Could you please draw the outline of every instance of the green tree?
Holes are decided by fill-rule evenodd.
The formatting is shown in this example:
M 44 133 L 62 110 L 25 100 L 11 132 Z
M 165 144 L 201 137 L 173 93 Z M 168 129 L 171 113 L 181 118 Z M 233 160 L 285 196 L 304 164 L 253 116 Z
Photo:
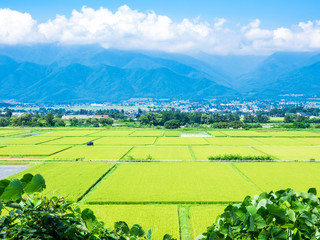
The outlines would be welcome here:
M 180 121 L 178 120 L 172 119 L 174 120 L 170 120 L 166 122 L 165 122 L 164 126 L 166 127 L 164 128 L 171 129 L 175 129 L 180 127 Z
M 45 121 L 48 126 L 54 126 L 54 124 L 55 126 L 54 117 L 53 113 L 47 113 L 45 116 Z

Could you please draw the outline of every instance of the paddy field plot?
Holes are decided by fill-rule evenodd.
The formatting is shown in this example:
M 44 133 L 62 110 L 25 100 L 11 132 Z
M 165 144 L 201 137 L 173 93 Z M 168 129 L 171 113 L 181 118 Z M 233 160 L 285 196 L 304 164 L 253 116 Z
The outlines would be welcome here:
M 226 137 L 227 135 L 225 133 L 218 131 L 208 131 L 209 134 L 215 137 Z
M 147 146 L 146 147 L 140 146 L 136 146 L 128 153 L 124 159 L 149 160 L 191 160 L 193 159 L 187 146 Z
M 252 195 L 260 193 L 256 189 L 234 170 L 230 164 L 224 163 L 199 163 L 183 162 L 159 163 L 152 162 L 148 163 L 123 163 L 90 194 L 85 202 L 90 204 L 101 203 L 199 203 L 241 201 L 247 195 Z
M 265 132 L 261 132 L 248 130 L 230 130 L 228 131 L 220 131 L 223 133 L 227 135 L 227 136 L 236 137 L 245 137 L 262 136 L 266 136 L 266 133 Z
M 42 143 L 53 140 L 57 139 L 57 137 L 39 137 L 38 135 L 36 136 L 20 137 L 16 137 L 8 139 L 4 141 L 2 141 L 3 144 L 10 145 L 33 145 Z
M 267 136 L 280 137 L 320 137 L 319 131 L 266 131 L 265 133 Z
M 49 141 L 42 143 L 44 145 L 82 145 L 87 143 L 88 142 L 95 140 L 98 137 L 63 137 L 61 138 Z
M 104 221 L 107 227 L 113 227 L 115 222 L 120 221 L 124 221 L 131 227 L 135 224 L 139 224 L 146 231 L 151 228 L 152 234 L 152 239 L 163 239 L 164 234 L 169 234 L 178 239 L 179 239 L 179 223 L 177 206 L 173 205 L 85 205 L 80 207 L 83 209 L 87 207 L 93 210 L 99 221 Z
M 95 160 L 118 160 L 128 152 L 131 148 L 132 147 L 124 146 L 117 146 L 113 147 L 109 146 L 76 146 L 66 150 L 50 156 L 51 159 L 61 159 L 70 160 L 74 159 Z
M 205 232 L 206 232 L 207 228 L 208 227 L 215 223 L 217 216 L 218 216 L 223 213 L 227 205 L 223 206 L 224 205 L 199 205 L 197 206 L 191 206 L 190 209 L 190 221 L 192 232 L 192 239 L 196 239 L 197 236 Z
M 208 145 L 209 143 L 207 141 L 200 137 L 201 138 L 197 137 L 159 137 L 156 142 L 156 145 Z
M 206 132 L 181 132 L 180 136 L 184 138 L 203 138 L 212 137 L 212 135 L 211 135 Z
M 89 130 L 74 130 L 70 131 L 66 130 L 62 130 L 58 131 L 54 131 L 42 134 L 41 135 L 41 136 L 45 136 L 62 137 L 77 137 L 91 135 L 94 133 L 98 132 L 99 131 Z
M 310 160 L 314 159 L 316 160 L 320 160 L 320 147 L 314 146 L 304 146 L 300 145 L 302 146 L 280 146 L 282 147 L 276 146 L 260 146 L 254 147 L 257 149 L 265 153 L 275 157 L 280 160 Z
M 165 131 L 165 137 L 179 137 L 180 136 L 180 132 L 178 131 Z
M 263 163 L 232 163 L 237 168 L 246 176 L 257 186 L 263 191 L 269 192 L 270 190 L 276 191 L 281 189 L 292 188 L 299 193 L 302 191 L 308 191 L 308 189 L 314 187 L 318 190 L 320 190 L 320 163 L 300 162 L 267 162 Z
M 204 147 L 198 146 L 192 146 L 191 148 L 196 158 L 196 160 L 208 160 L 209 157 L 212 156 L 231 154 L 238 154 L 244 156 L 249 156 L 247 155 L 254 156 L 268 155 L 258 151 L 251 147 L 245 146 L 202 146 Z
M 309 145 L 300 140 L 302 139 L 300 138 L 294 138 L 276 137 L 262 137 L 260 138 L 256 138 L 252 139 L 260 143 L 260 144 L 257 145 L 293 145 Z
M 157 137 L 103 137 L 94 141 L 94 144 L 99 145 L 151 145 L 155 142 L 156 138 Z
M 299 141 L 303 142 L 305 145 L 320 145 L 320 138 L 299 138 Z
M 236 137 L 238 138 L 230 137 L 220 137 L 218 138 L 207 138 L 206 140 L 212 145 L 218 145 L 237 146 L 246 146 L 261 145 L 261 142 L 255 140 L 255 139 L 243 137 Z
M 164 135 L 164 131 L 160 130 L 137 130 L 135 131 L 129 135 L 133 137 L 135 136 L 138 137 L 159 137 Z
M 28 173 L 35 174 L 40 173 L 45 179 L 47 187 L 44 192 L 46 194 L 65 197 L 68 201 L 75 201 L 79 198 L 102 176 L 111 168 L 115 165 L 111 163 L 96 163 L 74 162 L 72 163 L 45 163 L 31 167 L 15 175 L 11 176 L 11 178 L 21 178 L 24 174 Z
M 21 134 L 28 133 L 31 131 L 29 130 L 0 130 L 0 137 L 7 136 L 11 136 Z
M 101 130 L 103 131 L 98 131 L 91 134 L 89 136 L 106 137 L 115 136 L 113 137 L 120 136 L 122 137 L 127 136 L 133 132 L 133 130 L 125 131 L 127 130 Z
M 0 156 L 17 156 L 21 157 L 26 156 L 48 156 L 61 151 L 68 148 L 70 146 L 42 146 L 38 145 L 34 146 L 27 145 L 29 146 L 8 146 L 1 148 L 0 149 Z

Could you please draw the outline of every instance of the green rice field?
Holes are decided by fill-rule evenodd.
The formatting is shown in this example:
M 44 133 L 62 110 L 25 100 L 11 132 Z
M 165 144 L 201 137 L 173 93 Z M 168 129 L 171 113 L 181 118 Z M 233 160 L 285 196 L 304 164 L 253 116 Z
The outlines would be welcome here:
M 30 145 L 26 146 L 23 145 L 19 146 L 6 146 L 2 148 L 0 148 L 0 156 L 45 156 L 49 156 L 55 153 L 57 153 L 68 148 L 68 146 L 41 146 L 37 145 L 33 146 Z
M 118 168 L 107 180 L 102 182 L 94 192 L 88 196 L 87 203 L 143 203 L 175 203 L 200 202 L 204 203 L 211 202 L 230 202 L 242 200 L 243 196 L 247 194 L 256 194 L 259 192 L 238 174 L 233 169 L 229 164 L 223 163 L 183 163 L 123 163 Z
M 89 146 L 91 147 L 83 146 L 78 146 L 67 149 L 66 151 L 64 151 L 50 156 L 50 159 L 57 159 L 72 160 L 76 159 L 91 160 L 120 160 L 131 148 L 132 147 L 122 146 L 118 146 L 114 147 L 108 146 Z
M 47 187 L 45 191 L 50 195 L 59 196 L 57 197 L 63 196 L 70 201 L 75 201 L 79 198 L 104 174 L 111 168 L 115 165 L 114 164 L 108 163 L 78 163 L 75 162 L 71 163 L 46 163 L 30 167 L 23 172 L 18 174 L 14 177 L 22 177 L 24 173 L 29 173 L 34 174 L 41 173 L 45 178 Z
M 147 147 L 141 146 L 137 146 L 132 149 L 125 157 L 125 159 L 130 160 L 130 159 L 135 160 L 175 160 L 182 161 L 186 160 L 188 161 L 193 160 L 193 159 L 188 147 L 184 146 L 145 146 Z
M 94 141 L 94 144 L 99 145 L 151 145 L 156 141 L 156 137 L 103 137 Z
M 114 222 L 119 221 L 125 221 L 130 227 L 134 224 L 139 223 L 139 225 L 143 226 L 145 230 L 151 229 L 152 233 L 153 239 L 162 239 L 165 234 L 169 234 L 179 239 L 179 227 L 178 210 L 176 205 L 84 205 L 82 208 L 88 207 L 94 211 L 98 218 L 100 220 L 105 222 L 107 226 L 113 226 Z
M 293 188 L 298 192 L 314 187 L 320 191 L 320 130 L 300 130 L 283 131 L 269 130 L 218 130 L 202 131 L 116 128 L 74 129 L 70 128 L 60 129 L 16 129 L 0 128 L 0 172 L 2 164 L 27 165 L 27 168 L 9 178 L 20 177 L 25 173 L 42 174 L 46 180 L 47 188 L 43 194 L 63 196 L 69 201 L 78 202 L 81 208 L 89 207 L 93 209 L 98 218 L 112 228 L 115 221 L 126 221 L 129 225 L 140 224 L 146 231 L 150 228 L 152 232 L 152 239 L 161 240 L 164 234 L 168 233 L 177 239 L 186 240 L 194 239 L 214 223 L 216 218 L 230 202 L 241 202 L 246 196 L 287 188 Z M 243 156 L 272 156 L 272 161 L 237 160 L 209 161 L 210 156 L 221 156 L 236 154 Z M 89 141 L 93 142 L 95 146 L 86 146 Z

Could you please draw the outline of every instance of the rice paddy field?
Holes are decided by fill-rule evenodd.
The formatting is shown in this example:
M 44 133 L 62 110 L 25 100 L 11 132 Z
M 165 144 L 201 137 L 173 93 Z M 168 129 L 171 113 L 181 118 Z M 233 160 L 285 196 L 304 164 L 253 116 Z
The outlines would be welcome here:
M 46 180 L 47 188 L 43 194 L 63 196 L 69 201 L 76 202 L 83 208 L 90 207 L 101 221 L 105 221 L 106 225 L 112 227 L 115 221 L 125 221 L 131 226 L 138 223 L 146 230 L 152 229 L 152 239 L 160 240 L 167 233 L 178 239 L 186 240 L 194 239 L 214 223 L 217 217 L 229 203 L 242 201 L 247 195 L 255 195 L 265 191 L 275 191 L 286 188 L 293 188 L 298 192 L 314 187 L 320 190 L 320 131 L 314 130 L 299 131 L 295 130 L 288 131 L 264 130 L 221 130 L 200 131 L 145 129 L 114 128 L 108 129 L 97 128 L 93 129 L 38 129 L 0 128 L 0 177 L 18 178 L 27 173 L 41 173 Z M 237 160 L 209 160 L 210 156 L 236 155 L 243 156 L 269 156 L 273 160 Z M 87 142 L 93 142 L 93 146 L 86 146 Z

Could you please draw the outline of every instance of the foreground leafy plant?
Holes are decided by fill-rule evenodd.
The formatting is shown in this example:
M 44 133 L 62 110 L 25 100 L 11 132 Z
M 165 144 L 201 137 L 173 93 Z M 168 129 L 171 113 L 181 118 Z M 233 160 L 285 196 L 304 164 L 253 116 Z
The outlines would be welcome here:
M 97 220 L 92 210 L 87 208 L 82 211 L 77 205 L 64 201 L 64 199 L 55 197 L 47 198 L 39 193 L 46 187 L 45 181 L 41 175 L 25 174 L 22 179 L 0 180 L 0 215 L 3 215 L 0 220 L 0 238 L 4 239 L 95 239 L 126 240 L 151 239 L 151 229 L 146 232 L 139 225 L 135 224 L 131 228 L 124 222 L 115 222 L 113 230 L 106 228 L 103 222 Z M 165 235 L 163 240 L 173 240 L 170 235 Z
M 207 232 L 197 237 L 197 239 L 208 239 L 212 240 L 219 239 L 256 239 L 260 240 L 275 239 L 287 239 L 291 240 L 308 239 L 320 239 L 320 206 L 319 198 L 316 197 L 316 190 L 312 187 L 307 193 L 303 192 L 298 195 L 293 189 L 282 190 L 277 192 L 263 193 L 258 196 L 251 197 L 247 196 L 242 203 L 229 205 L 221 215 L 217 217 L 215 224 L 207 228 Z

